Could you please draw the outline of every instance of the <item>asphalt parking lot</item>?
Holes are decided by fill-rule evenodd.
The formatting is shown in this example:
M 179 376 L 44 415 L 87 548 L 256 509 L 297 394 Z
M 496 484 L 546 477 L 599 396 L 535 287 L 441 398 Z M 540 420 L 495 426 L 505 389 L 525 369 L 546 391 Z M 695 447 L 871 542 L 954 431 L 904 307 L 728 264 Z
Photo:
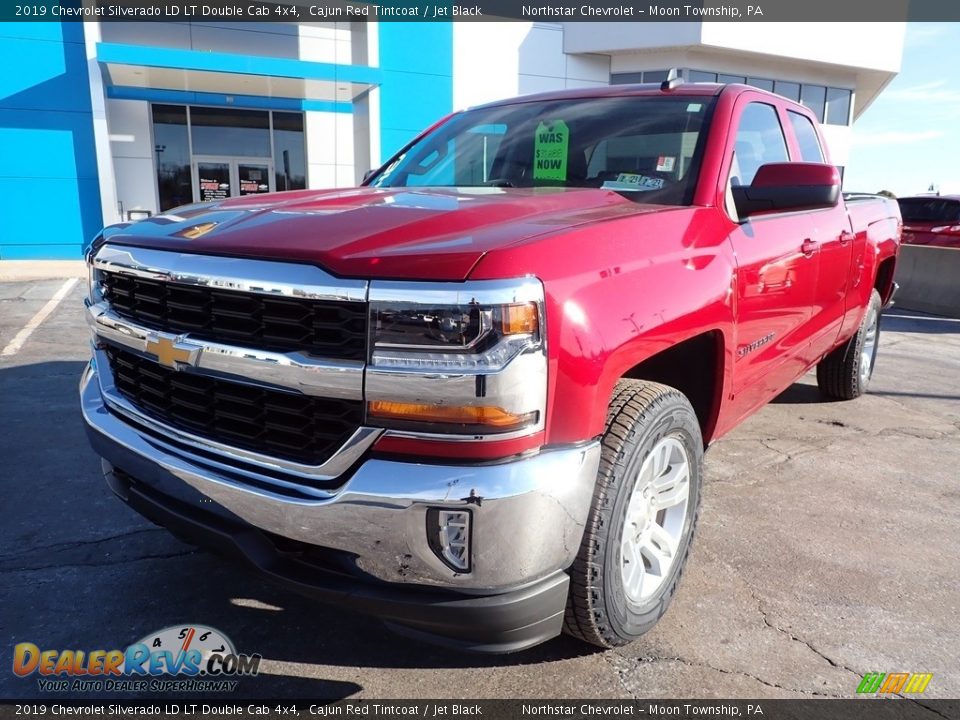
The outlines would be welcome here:
M 0 666 L 0 697 L 38 697 L 36 679 L 17 679 L 10 671 L 13 645 L 27 640 L 45 648 L 115 648 L 172 624 L 201 623 L 226 631 L 241 651 L 262 653 L 261 676 L 241 682 L 238 696 L 283 698 L 690 697 L 852 697 L 864 672 L 933 672 L 925 698 L 957 698 L 960 691 L 960 323 L 894 309 L 885 317 L 877 370 L 869 396 L 850 403 L 822 403 L 809 376 L 709 450 L 699 534 L 679 594 L 663 622 L 641 641 L 616 651 L 596 652 L 564 637 L 514 657 L 471 656 L 423 645 L 392 635 L 373 620 L 318 605 L 255 579 L 242 570 L 179 542 L 115 500 L 101 478 L 98 459 L 87 446 L 78 409 L 77 382 L 88 353 L 87 332 L 80 317 L 84 284 L 81 280 L 14 354 L 0 358 Z M 0 283 L 0 349 L 4 348 L 65 283 L 61 280 Z

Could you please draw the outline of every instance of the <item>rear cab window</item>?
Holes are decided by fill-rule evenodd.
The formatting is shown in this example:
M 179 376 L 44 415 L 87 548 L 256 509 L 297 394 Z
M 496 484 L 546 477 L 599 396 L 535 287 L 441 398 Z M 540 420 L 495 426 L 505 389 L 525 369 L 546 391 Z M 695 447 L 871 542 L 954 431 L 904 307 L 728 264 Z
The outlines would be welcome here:
M 960 201 L 946 198 L 934 197 L 927 198 L 902 198 L 898 200 L 904 223 L 934 223 L 951 224 L 960 223 Z

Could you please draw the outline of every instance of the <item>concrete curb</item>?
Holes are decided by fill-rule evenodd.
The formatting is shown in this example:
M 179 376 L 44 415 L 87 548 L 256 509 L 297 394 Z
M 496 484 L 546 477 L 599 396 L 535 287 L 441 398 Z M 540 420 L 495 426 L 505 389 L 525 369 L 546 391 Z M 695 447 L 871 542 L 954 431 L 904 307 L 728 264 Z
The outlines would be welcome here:
M 86 277 L 86 267 L 84 261 L 80 260 L 52 261 L 30 260 L 1 260 L 0 265 L 0 282 L 11 282 L 50 279 L 82 278 Z
M 901 286 L 895 299 L 895 304 L 901 307 L 953 318 L 960 318 L 960 248 L 902 245 L 896 272 L 896 280 Z

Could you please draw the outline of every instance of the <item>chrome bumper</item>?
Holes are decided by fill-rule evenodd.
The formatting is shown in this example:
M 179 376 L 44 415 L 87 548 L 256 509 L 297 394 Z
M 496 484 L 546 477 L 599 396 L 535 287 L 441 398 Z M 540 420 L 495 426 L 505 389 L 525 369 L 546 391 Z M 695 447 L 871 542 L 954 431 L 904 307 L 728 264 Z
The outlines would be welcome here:
M 82 411 L 94 449 L 111 464 L 159 492 L 182 493 L 186 484 L 197 498 L 208 500 L 257 528 L 301 542 L 351 553 L 360 569 L 378 579 L 396 583 L 414 583 L 485 592 L 497 592 L 526 585 L 570 566 L 576 556 L 590 504 L 600 457 L 599 443 L 542 452 L 534 456 L 497 464 L 454 466 L 367 459 L 338 488 L 318 497 L 283 493 L 282 486 L 255 483 L 248 473 L 245 477 L 150 433 L 142 432 L 106 407 L 94 361 L 86 368 L 81 381 Z M 472 514 L 472 572 L 459 574 L 445 565 L 431 549 L 426 532 L 428 508 L 469 509 Z

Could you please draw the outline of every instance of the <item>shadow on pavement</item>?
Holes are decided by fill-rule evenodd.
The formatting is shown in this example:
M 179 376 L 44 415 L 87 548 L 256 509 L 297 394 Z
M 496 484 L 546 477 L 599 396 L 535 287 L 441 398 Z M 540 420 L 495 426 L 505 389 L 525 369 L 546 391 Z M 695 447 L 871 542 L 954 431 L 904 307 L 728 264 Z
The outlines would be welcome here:
M 264 656 L 261 675 L 243 680 L 233 697 L 341 698 L 363 690 L 359 684 L 325 679 L 318 665 L 361 668 L 478 668 L 540 663 L 592 654 L 594 650 L 565 636 L 520 654 L 501 656 L 474 655 L 426 645 L 390 633 L 379 621 L 315 602 L 268 583 L 243 568 L 185 544 L 146 521 L 113 496 L 102 479 L 99 460 L 87 443 L 80 414 L 77 384 L 84 362 L 50 362 L 0 368 L 0 397 L 19 401 L 0 404 L 0 457 L 5 465 L 0 477 L 5 519 L 0 528 L 0 571 L 6 579 L 0 591 L 7 641 L 0 649 L 0 663 L 9 668 L 13 644 L 29 641 L 45 648 L 103 649 L 122 648 L 148 634 L 176 624 L 204 624 L 221 630 L 233 640 L 239 652 Z M 0 697 L 37 697 L 37 682 L 0 673 Z
M 937 316 L 895 307 L 882 314 L 881 332 L 923 333 L 928 334 L 953 334 L 960 333 L 960 319 Z
M 801 382 L 797 382 L 792 385 L 770 402 L 774 404 L 820 404 L 829 403 L 834 401 L 823 397 L 816 386 Z

